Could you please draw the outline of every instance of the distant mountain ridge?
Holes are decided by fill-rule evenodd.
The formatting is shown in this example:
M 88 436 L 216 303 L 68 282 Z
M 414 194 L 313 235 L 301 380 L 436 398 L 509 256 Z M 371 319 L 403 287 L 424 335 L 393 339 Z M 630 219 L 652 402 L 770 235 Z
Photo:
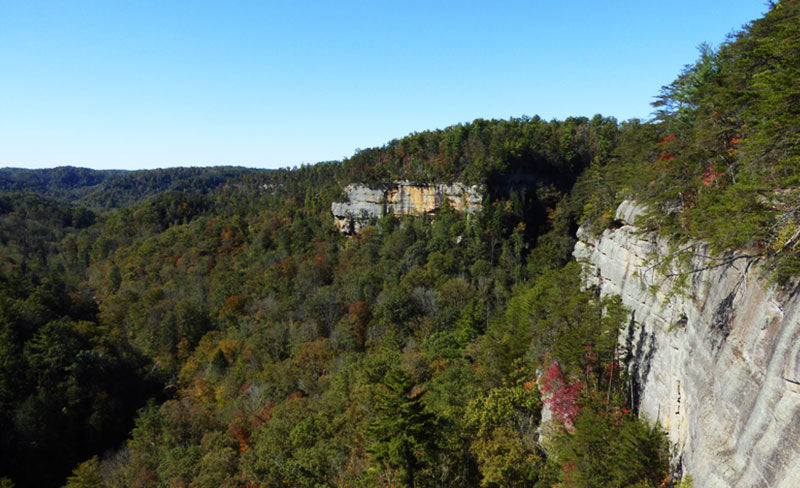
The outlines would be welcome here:
M 0 191 L 7 192 L 35 192 L 55 197 L 72 199 L 84 196 L 110 178 L 126 172 L 121 170 L 97 170 L 68 166 L 43 169 L 0 168 Z
M 190 191 L 206 193 L 214 190 L 233 178 L 250 173 L 270 171 L 266 170 L 238 167 L 196 167 L 130 171 L 126 170 L 97 170 L 68 166 L 42 169 L 0 168 L 0 193 L 35 193 L 59 199 L 69 203 L 78 204 L 97 210 L 105 210 L 123 207 L 159 193 L 167 191 Z

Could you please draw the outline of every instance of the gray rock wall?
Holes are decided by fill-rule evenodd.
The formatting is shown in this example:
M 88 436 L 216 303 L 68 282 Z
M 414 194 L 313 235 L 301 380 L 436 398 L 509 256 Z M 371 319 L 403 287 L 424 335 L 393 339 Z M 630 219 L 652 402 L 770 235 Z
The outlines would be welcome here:
M 760 272 L 758 259 L 729 254 L 722 259 L 711 259 L 702 243 L 682 247 L 690 258 L 683 266 L 666 266 L 666 270 L 652 265 L 675 253 L 668 241 L 653 234 L 642 234 L 633 224 L 641 209 L 631 202 L 624 202 L 616 213 L 621 226 L 594 238 L 582 229 L 573 255 L 589 264 L 589 283 L 598 285 L 603 294 L 619 294 L 632 312 L 632 320 L 620 337 L 621 350 L 633 380 L 631 390 L 640 415 L 654 422 L 661 422 L 675 446 L 674 461 L 693 477 L 695 487 L 800 487 L 800 293 L 797 288 L 788 290 L 771 285 Z M 670 274 L 690 270 L 685 288 L 676 290 L 677 277 Z
M 417 184 L 406 181 L 399 181 L 388 187 L 374 187 L 358 184 L 347 185 L 344 189 L 349 201 L 332 203 L 332 211 L 337 228 L 342 232 L 351 234 L 359 231 L 372 220 L 388 214 L 401 215 L 421 215 L 432 214 L 441 207 L 446 199 L 458 211 L 471 213 L 480 209 L 483 196 L 482 188 L 475 186 L 467 186 L 461 183 L 445 184 Z

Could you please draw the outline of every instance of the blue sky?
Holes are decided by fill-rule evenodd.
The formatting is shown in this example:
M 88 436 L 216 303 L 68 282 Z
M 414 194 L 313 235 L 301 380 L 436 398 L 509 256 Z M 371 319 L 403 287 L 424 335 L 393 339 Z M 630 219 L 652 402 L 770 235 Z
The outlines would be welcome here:
M 96 168 L 136 168 L 229 164 L 257 167 L 282 167 L 349 157 L 358 148 L 378 146 L 407 134 L 473 120 L 537 114 L 546 119 L 601 113 L 623 119 L 649 116 L 654 95 L 696 57 L 700 42 L 721 43 L 727 34 L 765 13 L 767 8 L 761 0 L 587 1 L 395 2 L 143 1 L 0 1 L 0 166 L 49 167 L 68 164 Z

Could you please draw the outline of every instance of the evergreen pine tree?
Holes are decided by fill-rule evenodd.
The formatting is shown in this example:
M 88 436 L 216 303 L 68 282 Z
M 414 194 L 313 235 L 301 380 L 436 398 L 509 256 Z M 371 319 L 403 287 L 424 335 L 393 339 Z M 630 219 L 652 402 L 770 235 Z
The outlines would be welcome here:
M 385 391 L 380 393 L 374 406 L 377 417 L 368 431 L 375 442 L 368 448 L 374 463 L 383 466 L 387 465 L 401 471 L 401 482 L 403 486 L 412 487 L 418 486 L 419 473 L 428 466 L 436 449 L 436 438 L 437 422 L 435 416 L 427 410 L 423 402 L 424 390 L 416 389 L 412 380 L 402 369 L 395 369 L 386 374 L 384 381 Z

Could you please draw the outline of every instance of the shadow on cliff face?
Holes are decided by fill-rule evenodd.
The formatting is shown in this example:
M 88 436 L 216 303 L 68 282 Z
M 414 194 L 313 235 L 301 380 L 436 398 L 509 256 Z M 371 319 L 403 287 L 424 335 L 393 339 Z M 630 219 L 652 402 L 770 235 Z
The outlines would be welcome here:
M 519 215 L 525 224 L 525 237 L 530 242 L 536 242 L 536 238 L 551 229 L 552 223 L 549 218 L 556 207 L 569 194 L 577 179 L 579 172 L 570 172 L 558 171 L 545 161 L 516 161 L 505 171 L 492 173 L 487 176 L 486 185 L 487 194 L 491 201 L 505 200 L 511 202 L 515 213 Z M 567 235 L 574 236 L 578 229 L 577 221 L 571 222 Z M 535 170 L 531 168 L 544 168 Z
M 717 307 L 713 314 L 709 332 L 712 349 L 712 354 L 716 356 L 724 345 L 731 330 L 731 323 L 734 313 L 734 301 L 737 291 L 737 287 L 732 292 L 727 295 Z
M 634 413 L 638 416 L 640 409 L 641 396 L 643 386 L 650 371 L 653 357 L 656 351 L 655 336 L 654 331 L 648 334 L 646 330 L 641 330 L 637 338 L 636 331 L 635 312 L 633 312 L 627 328 L 627 332 L 625 340 L 626 354 L 623 360 L 629 374 L 629 402 Z

